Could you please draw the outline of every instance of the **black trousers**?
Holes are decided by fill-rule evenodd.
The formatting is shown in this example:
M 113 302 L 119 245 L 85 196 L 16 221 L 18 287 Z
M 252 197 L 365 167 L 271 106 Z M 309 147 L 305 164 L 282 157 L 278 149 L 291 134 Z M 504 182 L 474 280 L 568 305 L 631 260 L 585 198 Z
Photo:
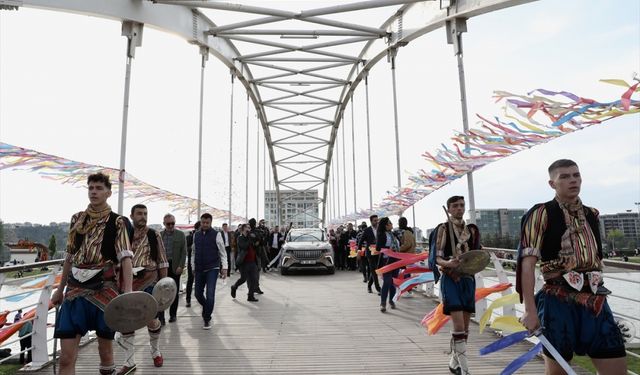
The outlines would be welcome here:
M 375 289 L 380 293 L 381 289 L 379 282 L 378 277 L 375 271 L 378 267 L 379 257 L 379 255 L 367 255 L 367 257 L 369 264 L 369 275 L 368 288 L 371 288 L 372 284 L 375 284 Z
M 176 290 L 176 296 L 172 304 L 169 309 L 170 317 L 176 317 L 179 300 L 179 293 L 181 285 L 180 284 L 180 275 L 175 274 L 173 271 L 172 263 L 173 262 L 169 261 L 168 273 L 168 277 L 171 277 L 175 282 L 177 287 Z M 163 311 L 158 314 L 158 318 L 162 321 L 166 320 L 165 319 L 165 312 Z
M 370 272 L 368 259 L 365 257 L 360 257 L 359 260 L 358 264 L 360 272 L 364 275 L 363 276 L 364 281 L 368 281 L 370 277 L 369 272 Z
M 190 304 L 191 300 L 192 290 L 193 292 L 194 277 L 194 273 L 191 266 L 188 263 L 187 268 L 187 281 L 185 298 L 186 302 Z
M 343 254 L 343 249 L 339 246 L 337 250 L 335 252 L 335 263 L 336 269 L 343 269 L 345 266 Z
M 22 351 L 32 346 L 32 338 L 30 335 L 29 337 L 23 338 L 20 339 L 20 351 Z M 23 353 L 20 354 L 20 364 L 23 364 L 32 362 L 32 352 L 33 351 L 29 350 L 27 352 Z M 25 354 L 27 355 L 26 362 L 25 361 Z
M 230 277 L 231 273 L 231 247 L 229 246 L 225 247 L 225 248 L 227 256 L 227 277 Z M 223 268 L 225 267 L 220 267 Z
M 234 284 L 234 288 L 237 288 L 242 285 L 246 280 L 249 290 L 248 294 L 249 298 L 254 297 L 254 293 L 256 293 L 258 289 L 258 266 L 256 262 L 243 262 L 239 267 L 240 272 L 241 276 Z

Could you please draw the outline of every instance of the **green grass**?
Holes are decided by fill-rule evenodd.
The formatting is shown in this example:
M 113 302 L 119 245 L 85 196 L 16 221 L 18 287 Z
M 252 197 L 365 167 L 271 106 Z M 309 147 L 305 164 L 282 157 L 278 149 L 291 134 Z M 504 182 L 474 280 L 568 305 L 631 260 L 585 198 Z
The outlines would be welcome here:
M 1 364 L 0 367 L 0 375 L 8 375 L 17 374 L 19 369 L 24 365 L 16 364 Z
M 640 263 L 640 257 L 630 257 L 629 260 L 629 262 L 636 263 Z
M 596 369 L 592 364 L 590 358 L 585 356 L 574 356 L 572 363 L 577 365 L 589 371 L 594 374 L 596 374 Z M 627 355 L 627 360 L 628 370 L 632 371 L 635 373 L 640 373 L 640 359 Z M 640 349 L 630 349 L 630 351 L 640 355 Z

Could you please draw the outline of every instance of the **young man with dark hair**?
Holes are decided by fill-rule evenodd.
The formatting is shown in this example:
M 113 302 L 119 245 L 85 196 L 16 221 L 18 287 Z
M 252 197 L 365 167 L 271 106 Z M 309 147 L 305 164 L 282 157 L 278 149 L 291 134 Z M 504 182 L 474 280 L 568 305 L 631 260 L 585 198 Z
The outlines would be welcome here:
M 167 275 L 168 264 L 162 239 L 159 233 L 147 227 L 147 221 L 148 211 L 146 205 L 136 204 L 131 209 L 130 217 L 133 224 L 134 230 L 131 240 L 131 245 L 134 255 L 132 259 L 133 275 L 132 290 L 137 291 L 142 291 L 152 294 L 156 282 Z M 123 332 L 117 335 L 116 343 L 125 350 L 125 361 L 117 375 L 126 375 L 132 373 L 136 368 L 134 344 L 135 340 L 135 332 Z M 151 356 L 155 367 L 163 367 L 163 357 L 159 349 L 158 344 L 162 326 L 160 320 L 156 317 L 147 324 Z
M 90 330 L 95 330 L 98 337 L 98 350 L 100 358 L 99 374 L 115 374 L 112 341 L 115 333 L 106 324 L 104 318 L 104 307 L 122 291 L 127 293 L 132 291 L 132 253 L 125 222 L 122 217 L 112 212 L 107 200 L 112 194 L 109 177 L 101 172 L 88 176 L 88 195 L 90 203 L 86 209 L 73 215 L 71 219 L 66 255 L 59 287 L 50 299 L 53 304 L 62 304 L 57 316 L 54 336 L 61 339 L 60 374 L 74 374 L 80 339 Z M 117 265 L 121 276 L 118 286 Z
M 466 224 L 463 218 L 465 211 L 465 202 L 463 196 L 452 196 L 447 201 L 448 221 L 439 225 L 436 229 L 435 239 L 436 263 L 442 272 L 442 276 L 440 280 L 441 296 L 445 315 L 450 315 L 453 325 L 451 344 L 451 355 L 449 363 L 449 369 L 453 374 L 469 375 L 469 369 L 466 352 L 466 344 L 468 337 L 470 317 L 475 311 L 475 280 L 474 275 L 463 274 L 457 271 L 457 267 L 460 265 L 459 256 L 467 252 L 480 249 L 480 234 L 478 228 L 473 224 Z
M 372 284 L 374 284 L 379 296 L 381 289 L 377 274 L 375 271 L 378 267 L 379 255 L 371 253 L 372 247 L 375 247 L 377 234 L 377 227 L 379 219 L 377 215 L 371 215 L 370 220 L 371 226 L 366 228 L 358 244 L 358 249 L 365 245 L 365 255 L 369 265 L 369 280 L 367 286 L 368 293 L 372 293 Z
M 211 322 L 215 301 L 215 292 L 217 281 L 219 274 L 225 280 L 227 276 L 227 271 L 226 267 L 227 263 L 225 247 L 221 234 L 211 227 L 212 217 L 210 213 L 203 213 L 200 219 L 201 229 L 195 232 L 194 237 L 194 248 L 192 256 L 193 267 L 195 274 L 195 297 L 202 306 L 202 317 L 204 322 L 203 329 L 208 331 L 211 327 Z M 222 270 L 219 269 L 222 264 Z M 206 286 L 206 295 L 204 294 Z
M 255 218 L 251 218 L 248 223 L 250 228 L 249 236 L 253 242 L 257 242 L 255 250 L 257 255 L 257 262 L 258 270 L 262 267 L 266 267 L 266 264 L 262 264 L 263 260 L 263 256 L 261 255 L 263 250 L 263 244 L 267 241 L 263 236 L 263 232 L 261 228 L 256 226 L 257 222 Z M 260 288 L 260 276 L 258 271 L 257 281 L 256 293 L 261 294 L 265 294 Z M 239 265 L 235 265 L 239 268 Z
M 622 335 L 614 319 L 606 298 L 610 291 L 604 287 L 602 275 L 602 246 L 599 229 L 598 210 L 584 205 L 579 197 L 582 180 L 578 165 L 570 160 L 562 159 L 550 164 L 548 185 L 555 191 L 555 198 L 545 203 L 537 204 L 523 217 L 516 280 L 516 288 L 525 306 L 525 311 L 521 321 L 531 333 L 542 326 L 548 340 L 566 361 L 570 361 L 574 354 L 589 356 L 600 374 L 614 375 L 627 373 L 626 354 Z M 545 348 L 545 368 L 548 375 L 565 374 L 561 367 Z M 535 266 L 539 259 L 545 283 L 541 290 L 534 296 L 535 276 Z
M 231 287 L 231 294 L 232 298 L 236 298 L 236 292 L 238 287 L 246 281 L 248 285 L 248 302 L 258 302 L 254 295 L 257 291 L 258 287 L 258 260 L 257 249 L 259 245 L 259 241 L 254 237 L 250 237 L 250 226 L 246 224 L 240 226 L 240 235 L 237 240 L 238 254 L 236 261 L 236 265 L 239 267 L 241 276 Z

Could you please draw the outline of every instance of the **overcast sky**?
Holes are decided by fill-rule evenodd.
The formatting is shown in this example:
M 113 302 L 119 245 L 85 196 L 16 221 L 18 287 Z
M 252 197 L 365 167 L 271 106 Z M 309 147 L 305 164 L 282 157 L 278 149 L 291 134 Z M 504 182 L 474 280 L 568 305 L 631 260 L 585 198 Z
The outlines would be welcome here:
M 120 34 L 120 22 L 86 16 L 23 8 L 16 12 L 0 11 L 0 141 L 88 163 L 118 167 L 126 41 Z M 630 81 L 632 72 L 640 72 L 640 1 L 626 0 L 612 3 L 595 0 L 545 0 L 470 19 L 463 39 L 470 119 L 472 127 L 477 113 L 488 116 L 502 113 L 491 97 L 493 89 L 522 93 L 538 88 L 563 90 L 602 101 L 617 100 L 624 89 L 597 82 L 602 78 L 620 78 Z M 197 142 L 200 64 L 198 48 L 175 36 L 146 27 L 142 47 L 137 50 L 132 73 L 127 160 L 127 171 L 148 183 L 195 198 L 197 191 Z M 583 176 L 582 200 L 608 214 L 637 209 L 633 202 L 640 202 L 640 115 L 614 119 L 491 164 L 475 174 L 476 208 L 525 208 L 554 196 L 547 184 L 546 166 L 558 158 L 570 158 L 579 163 Z M 419 156 L 444 144 L 461 124 L 457 68 L 451 45 L 447 45 L 444 30 L 438 30 L 417 39 L 399 51 L 397 62 L 402 179 L 429 164 Z M 6 222 L 64 222 L 87 205 L 86 190 L 50 181 L 28 172 L 7 170 L 0 172 L 0 218 Z M 213 206 L 227 209 L 230 77 L 228 69 L 212 57 L 208 63 L 205 82 L 203 200 Z M 373 155 L 374 203 L 395 185 L 395 157 L 390 66 L 383 60 L 373 68 L 369 80 Z M 234 143 L 234 212 L 244 216 L 246 97 L 236 83 Z M 362 84 L 355 93 L 357 207 L 368 207 L 364 90 Z M 467 195 L 466 179 L 461 179 L 416 204 L 417 227 L 428 228 L 443 220 L 441 206 L 450 194 Z M 256 216 L 256 188 L 263 189 L 263 165 L 260 159 L 260 176 L 256 176 L 256 134 L 258 123 L 250 110 L 249 216 Z M 391 7 L 359 16 L 359 21 L 374 27 L 394 12 Z M 299 1 L 272 4 L 294 10 L 322 7 L 328 3 Z M 150 204 L 150 223 L 159 223 L 169 206 L 161 203 Z M 347 158 L 347 207 L 353 209 L 351 154 Z M 207 13 L 218 24 L 229 23 L 228 13 Z M 345 116 L 349 145 L 351 120 L 349 109 Z M 127 199 L 125 209 L 138 202 Z M 116 195 L 108 202 L 116 209 Z M 263 215 L 261 194 L 258 217 Z M 273 3 L 258 2 L 263 7 Z

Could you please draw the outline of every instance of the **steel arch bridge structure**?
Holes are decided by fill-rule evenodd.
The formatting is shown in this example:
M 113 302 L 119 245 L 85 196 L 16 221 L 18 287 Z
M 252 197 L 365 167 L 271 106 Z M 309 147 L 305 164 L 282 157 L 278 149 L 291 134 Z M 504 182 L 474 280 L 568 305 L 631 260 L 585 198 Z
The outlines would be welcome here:
M 417 38 L 436 29 L 446 27 L 448 43 L 452 44 L 461 64 L 462 52 L 461 35 L 466 29 L 466 19 L 486 13 L 535 1 L 529 0 L 369 0 L 296 12 L 242 4 L 213 1 L 137 0 L 0 0 L 0 9 L 16 9 L 29 7 L 96 16 L 123 22 L 123 36 L 128 37 L 125 103 L 127 108 L 130 65 L 137 47 L 141 46 L 143 26 L 147 26 L 177 35 L 201 49 L 203 74 L 208 55 L 213 55 L 230 69 L 232 83 L 236 79 L 243 85 L 259 119 L 267 147 L 277 199 L 279 222 L 283 208 L 291 205 L 290 199 L 314 189 L 321 190 L 318 201 L 322 206 L 320 217 L 314 217 L 318 222 L 327 223 L 329 180 L 336 147 L 336 139 L 355 90 L 361 83 L 365 84 L 368 99 L 367 75 L 376 63 L 387 57 L 395 77 L 395 57 L 398 50 Z M 374 8 L 385 8 L 391 15 L 380 25 L 368 25 L 334 19 L 347 12 L 350 20 L 358 20 L 357 13 Z M 245 13 L 247 19 L 239 22 L 224 23 L 221 11 Z M 126 110 L 123 119 L 123 146 L 120 169 L 124 171 L 124 157 L 126 149 Z M 461 94 L 464 102 L 464 77 L 461 69 Z M 293 191 L 284 200 L 280 194 L 283 190 Z M 471 209 L 473 213 L 472 179 L 470 180 Z M 399 152 L 397 137 L 397 116 L 396 112 L 396 152 Z M 398 186 L 401 186 L 399 161 L 398 157 Z M 467 116 L 463 103 L 463 119 Z M 231 213 L 231 196 L 228 207 Z M 367 109 L 367 129 L 369 124 Z

